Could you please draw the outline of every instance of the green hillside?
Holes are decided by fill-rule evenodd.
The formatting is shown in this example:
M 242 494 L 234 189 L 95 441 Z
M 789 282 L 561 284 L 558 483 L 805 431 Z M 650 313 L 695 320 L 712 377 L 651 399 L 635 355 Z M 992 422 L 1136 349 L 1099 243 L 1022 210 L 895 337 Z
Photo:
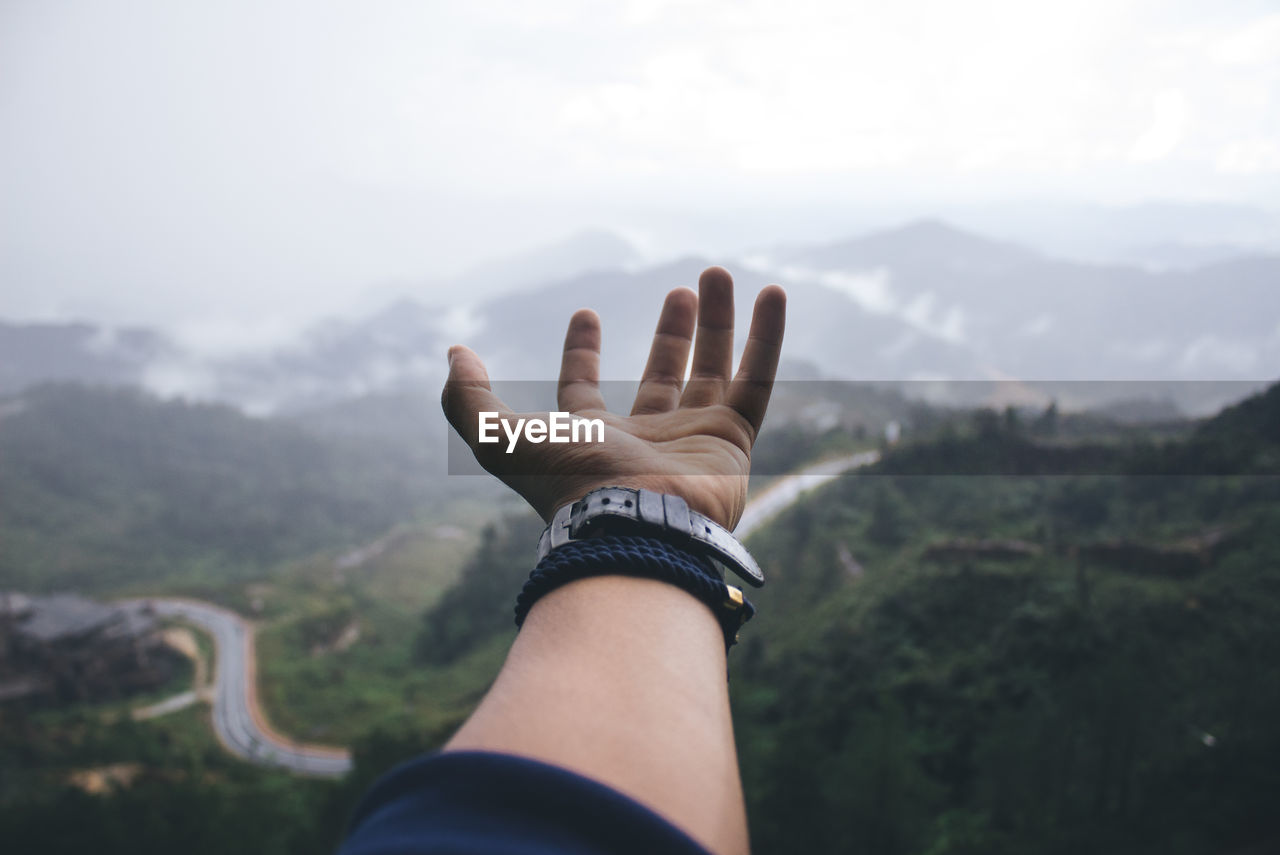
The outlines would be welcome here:
M 1222 852 L 1280 838 L 1271 807 L 1280 785 L 1280 572 L 1280 478 L 1245 474 L 1229 476 L 1097 474 L 1100 459 L 1116 474 L 1150 465 L 1153 452 L 1174 471 L 1191 471 L 1228 428 L 1235 443 L 1262 450 L 1271 442 L 1265 407 L 1250 401 L 1201 426 L 1190 440 L 1067 450 L 1041 447 L 1015 430 L 961 432 L 891 454 L 880 471 L 927 461 L 929 475 L 875 474 L 843 478 L 805 499 L 749 541 L 770 582 L 754 596 L 761 612 L 732 656 L 731 688 L 755 852 L 917 853 Z M 509 628 L 509 611 L 493 603 L 514 592 L 525 572 L 518 527 L 497 534 L 465 570 L 459 585 L 426 614 L 417 647 L 424 665 L 457 660 Z M 1085 471 L 1084 475 L 971 475 L 1001 461 L 1017 463 L 1013 471 Z
M 737 655 L 733 686 L 737 724 L 757 851 L 996 852 L 1216 852 L 1262 840 L 1277 831 L 1268 795 L 1280 791 L 1280 686 L 1273 667 L 1280 650 L 1280 484 L 1246 479 L 979 478 L 847 478 L 780 520 L 772 533 L 751 543 L 773 583 L 758 599 L 763 618 Z M 1180 549 L 1214 525 L 1232 532 L 1187 573 Z M 973 547 L 975 538 L 1018 539 L 1042 553 L 997 559 Z M 949 555 L 928 545 L 950 542 L 975 551 Z M 1125 535 L 1128 551 L 1090 548 Z
M 39 590 L 70 588 L 100 592 L 143 588 L 161 579 L 182 582 L 253 578 L 277 561 L 371 538 L 441 492 L 428 461 L 375 446 L 319 438 L 293 426 L 244 416 L 229 407 L 158 400 L 128 389 L 45 386 L 9 404 L 0 431 L 0 588 Z
M 731 657 L 731 694 L 756 853 L 1222 853 L 1271 851 L 1280 839 L 1272 804 L 1280 784 L 1280 476 L 1274 475 L 1275 387 L 1176 438 L 1133 431 L 1117 439 L 1061 438 L 1039 426 L 972 413 L 894 451 L 871 473 L 841 478 L 805 498 L 748 541 L 770 582 L 752 595 L 760 610 Z M 164 732 L 0 709 L 0 732 L 45 735 L 1 740 L 0 828 L 41 851 L 166 851 L 168 828 L 142 840 L 119 829 L 127 817 L 198 811 L 205 790 L 216 800 L 227 846 L 244 823 L 269 823 L 275 831 L 256 852 L 309 852 L 333 838 L 367 781 L 399 759 L 439 744 L 480 696 L 512 635 L 511 605 L 530 564 L 537 523 L 528 513 L 485 529 L 469 558 L 443 556 L 440 534 L 408 528 L 357 573 L 334 580 L 331 561 L 297 562 L 273 577 L 287 604 L 263 635 L 268 702 L 293 733 L 355 740 L 357 772 L 341 784 L 319 785 L 246 768 Z M 392 472 L 357 447 L 324 445 L 302 433 L 212 409 L 53 389 L 48 400 L 0 423 L 1 471 L 50 508 L 79 544 L 111 543 L 121 580 L 144 554 L 89 512 L 116 496 L 117 518 L 172 550 L 197 574 L 204 556 L 249 556 L 244 567 L 331 544 L 359 524 L 381 531 L 386 496 L 416 502 L 407 466 Z M 189 522 L 190 546 L 165 541 L 176 518 L 162 507 L 198 483 L 217 495 L 234 486 L 266 513 L 285 495 L 303 497 L 317 509 L 263 535 L 236 503 L 207 505 L 230 531 L 259 531 L 241 542 Z M 63 769 L 134 759 L 141 750 L 146 770 L 137 787 L 92 803 L 56 784 Z M 418 601 L 421 619 L 360 587 L 374 579 L 396 592 L 412 584 L 414 561 L 449 565 L 430 577 L 451 587 Z M 40 822 L 74 806 L 85 819 L 51 848 Z M 3 525 L 56 542 L 54 524 L 10 517 L 17 505 L 5 489 Z M 323 650 L 339 628 L 360 624 L 360 642 L 346 650 Z M 68 428 L 65 413 L 99 412 L 99 425 Z M 58 489 L 83 467 L 93 491 Z M 157 418 L 171 420 L 164 439 L 139 439 Z M 61 459 L 73 436 L 99 451 Z M 48 450 L 15 468 L 13 448 Z M 199 455 L 202 441 L 222 448 L 215 461 Z

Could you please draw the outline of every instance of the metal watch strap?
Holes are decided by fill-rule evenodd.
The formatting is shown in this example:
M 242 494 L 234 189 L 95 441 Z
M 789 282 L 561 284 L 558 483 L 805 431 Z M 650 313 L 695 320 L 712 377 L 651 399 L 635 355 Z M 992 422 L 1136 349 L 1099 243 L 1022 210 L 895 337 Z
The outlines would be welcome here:
M 756 561 L 730 532 L 708 517 L 690 508 L 682 497 L 642 489 L 623 487 L 602 487 L 591 491 L 578 501 L 559 508 L 539 540 L 538 551 L 539 560 L 558 547 L 575 540 L 581 540 L 597 530 L 619 531 L 623 528 L 633 533 L 648 533 L 663 536 L 719 561 L 753 587 L 764 585 L 764 577 Z

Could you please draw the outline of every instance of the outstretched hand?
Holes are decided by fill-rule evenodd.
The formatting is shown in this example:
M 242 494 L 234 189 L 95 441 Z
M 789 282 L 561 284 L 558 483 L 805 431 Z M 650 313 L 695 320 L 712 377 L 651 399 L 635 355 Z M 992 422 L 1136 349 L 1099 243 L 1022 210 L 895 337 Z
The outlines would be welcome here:
M 713 266 L 702 273 L 697 294 L 685 287 L 670 291 L 665 300 L 631 414 L 625 417 L 607 411 L 598 385 L 602 327 L 595 312 L 585 308 L 572 315 L 565 339 L 557 396 L 559 409 L 580 418 L 604 421 L 604 442 L 518 443 L 510 455 L 501 444 L 479 443 L 479 413 L 496 411 L 501 419 L 548 418 L 548 413 L 516 414 L 493 393 L 485 367 L 475 352 L 459 344 L 449 350 L 450 372 L 441 401 L 446 415 L 483 467 L 519 492 L 547 522 L 559 506 L 575 501 L 598 486 L 620 485 L 679 495 L 692 507 L 732 530 L 745 507 L 751 450 L 765 415 L 776 372 L 785 326 L 785 291 L 773 284 L 757 296 L 745 349 L 736 375 L 731 376 L 734 332 L 733 281 L 726 270 Z M 691 348 L 693 361 L 688 383 L 683 380 Z

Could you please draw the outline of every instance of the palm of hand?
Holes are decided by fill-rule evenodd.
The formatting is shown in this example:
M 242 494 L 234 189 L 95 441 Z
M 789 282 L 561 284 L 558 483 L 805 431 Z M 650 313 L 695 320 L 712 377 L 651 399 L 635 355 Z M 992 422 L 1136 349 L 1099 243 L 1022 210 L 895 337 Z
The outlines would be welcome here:
M 571 318 L 566 336 L 557 397 L 560 408 L 579 418 L 599 419 L 605 423 L 604 442 L 518 444 L 512 454 L 477 441 L 477 418 L 479 411 L 497 411 L 503 418 L 520 419 L 492 392 L 484 366 L 473 352 L 459 345 L 450 350 L 450 374 L 442 401 L 447 416 L 482 465 L 522 495 L 547 520 L 561 507 L 599 486 L 624 485 L 680 495 L 694 508 L 732 529 L 744 509 L 751 449 L 766 410 L 778 361 L 785 322 L 785 293 L 771 285 L 757 297 L 748 339 L 737 375 L 730 380 L 733 334 L 733 294 L 731 277 L 720 268 L 709 268 L 700 278 L 698 295 L 685 288 L 668 293 L 630 417 L 607 412 L 599 388 L 600 322 L 592 310 L 580 310 Z M 681 382 L 692 345 L 693 363 L 689 383 Z

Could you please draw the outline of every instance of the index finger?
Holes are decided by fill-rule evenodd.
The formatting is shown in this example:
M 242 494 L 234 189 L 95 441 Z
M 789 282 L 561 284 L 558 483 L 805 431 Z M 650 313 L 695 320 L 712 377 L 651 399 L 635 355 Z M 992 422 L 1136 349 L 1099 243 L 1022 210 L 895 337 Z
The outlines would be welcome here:
M 769 285 L 760 292 L 755 303 L 748 337 L 737 373 L 729 387 L 726 403 L 746 419 L 752 429 L 753 441 L 763 422 L 776 375 L 785 328 L 786 293 L 779 285 Z

